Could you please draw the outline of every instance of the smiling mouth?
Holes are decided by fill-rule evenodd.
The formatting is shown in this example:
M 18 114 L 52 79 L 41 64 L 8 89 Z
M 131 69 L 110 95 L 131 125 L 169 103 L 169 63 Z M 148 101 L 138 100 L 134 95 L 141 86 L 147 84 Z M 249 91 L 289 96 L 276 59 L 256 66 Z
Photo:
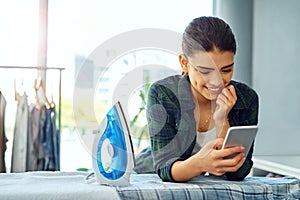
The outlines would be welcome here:
M 221 87 L 217 87 L 211 88 L 213 87 L 207 87 L 207 88 L 209 92 L 209 93 L 213 94 L 217 94 L 221 93 L 221 92 L 223 88 Z

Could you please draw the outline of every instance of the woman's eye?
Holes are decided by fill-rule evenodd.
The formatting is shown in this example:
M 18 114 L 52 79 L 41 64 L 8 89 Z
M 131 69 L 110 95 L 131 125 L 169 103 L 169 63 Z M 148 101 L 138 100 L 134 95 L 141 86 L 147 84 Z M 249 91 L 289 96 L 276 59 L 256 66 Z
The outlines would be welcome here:
M 227 69 L 229 70 L 222 70 L 223 73 L 228 73 L 232 71 L 232 69 Z
M 210 71 L 204 71 L 206 72 L 200 71 L 199 71 L 201 74 L 206 75 L 210 73 Z

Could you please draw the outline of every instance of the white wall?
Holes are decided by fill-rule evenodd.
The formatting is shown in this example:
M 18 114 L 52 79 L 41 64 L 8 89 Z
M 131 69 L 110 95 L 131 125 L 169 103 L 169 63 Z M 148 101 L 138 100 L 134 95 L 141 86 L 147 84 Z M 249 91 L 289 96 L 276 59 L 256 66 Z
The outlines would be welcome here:
M 234 74 L 233 79 L 246 83 L 250 85 L 252 84 L 252 32 L 253 10 L 253 0 L 213 0 L 213 15 L 220 17 L 230 24 L 230 26 L 235 35 L 237 44 L 237 51 L 235 59 L 235 70 Z
M 252 87 L 258 92 L 260 99 L 259 122 L 260 127 L 255 144 L 254 155 L 300 155 L 300 115 L 300 64 L 299 60 L 300 52 L 300 11 L 300 0 L 291 0 L 287 1 L 279 0 L 214 0 L 214 15 L 222 16 L 231 26 L 236 35 L 238 46 L 238 53 L 236 57 L 237 62 L 235 76 L 237 79 L 247 83 L 252 83 Z
M 300 66 L 299 58 L 300 46 L 300 15 L 299 11 L 300 5 L 300 1 L 296 0 L 283 1 L 281 0 L 254 0 L 254 7 L 253 58 L 253 85 L 260 96 L 260 130 L 256 142 L 256 147 L 255 154 L 260 155 L 276 154 L 279 155 L 300 155 L 300 148 L 299 144 L 300 138 Z

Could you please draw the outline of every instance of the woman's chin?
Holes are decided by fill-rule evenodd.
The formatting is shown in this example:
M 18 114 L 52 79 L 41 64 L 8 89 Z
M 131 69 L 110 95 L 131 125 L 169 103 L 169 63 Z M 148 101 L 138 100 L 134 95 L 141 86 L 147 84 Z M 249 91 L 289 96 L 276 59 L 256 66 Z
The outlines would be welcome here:
M 205 95 L 205 98 L 208 100 L 212 101 L 217 100 L 217 98 L 219 94 L 211 94 L 209 93 Z

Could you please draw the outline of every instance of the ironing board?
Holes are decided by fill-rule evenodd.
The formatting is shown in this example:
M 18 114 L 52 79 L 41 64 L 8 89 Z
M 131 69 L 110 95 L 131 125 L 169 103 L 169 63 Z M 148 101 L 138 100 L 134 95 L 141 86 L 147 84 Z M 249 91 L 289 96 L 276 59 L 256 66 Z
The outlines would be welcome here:
M 156 174 L 131 174 L 131 184 L 128 186 L 122 186 L 116 187 L 100 185 L 96 183 L 88 184 L 83 181 L 88 173 L 78 172 L 28 172 L 26 173 L 14 173 L 0 174 L 0 199 L 10 200 L 19 199 L 25 200 L 44 199 L 78 199 L 76 200 L 85 199 L 128 199 L 132 200 L 137 199 L 177 199 L 181 200 L 188 199 L 277 199 L 300 199 L 300 180 L 294 177 L 273 178 L 257 177 L 248 177 L 242 182 L 227 181 L 217 177 L 212 177 L 200 176 L 186 183 L 182 183 L 162 182 Z

